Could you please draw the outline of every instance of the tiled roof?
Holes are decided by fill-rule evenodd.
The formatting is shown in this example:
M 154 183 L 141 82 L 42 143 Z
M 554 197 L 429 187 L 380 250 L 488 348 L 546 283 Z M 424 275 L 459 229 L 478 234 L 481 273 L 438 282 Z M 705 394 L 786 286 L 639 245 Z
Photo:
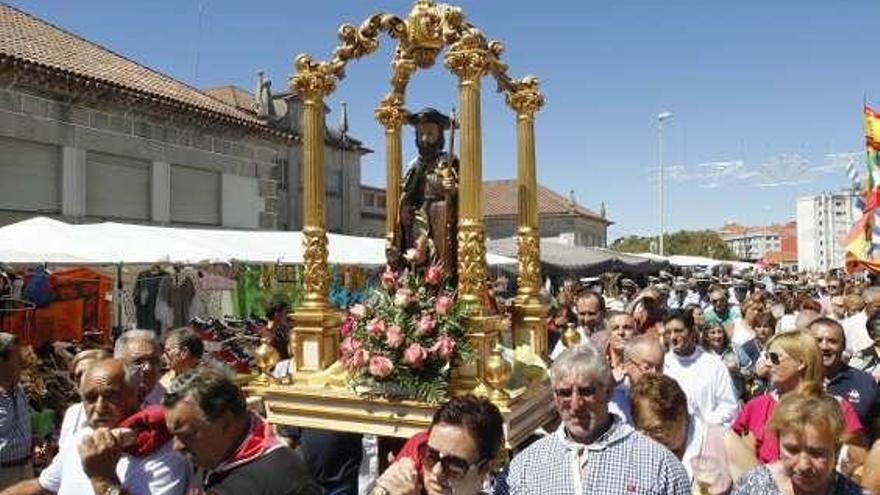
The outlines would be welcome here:
M 210 96 L 238 109 L 246 112 L 250 114 L 256 114 L 255 108 L 254 95 L 250 92 L 234 85 L 223 86 L 203 89 L 201 91 Z
M 515 216 L 518 212 L 517 180 L 497 180 L 495 181 L 484 181 L 483 186 L 483 212 L 485 217 L 504 216 Z M 537 200 L 539 214 L 564 214 L 573 213 L 605 222 L 610 224 L 611 222 L 597 213 L 576 203 L 572 203 L 569 199 L 539 184 L 537 190 Z
M 108 49 L 32 16 L 9 5 L 0 3 L 0 62 L 8 63 L 12 61 L 47 69 L 55 75 L 79 78 L 144 98 L 148 101 L 168 105 L 226 122 L 264 130 L 269 129 L 256 117 L 225 103 L 173 78 L 135 62 Z

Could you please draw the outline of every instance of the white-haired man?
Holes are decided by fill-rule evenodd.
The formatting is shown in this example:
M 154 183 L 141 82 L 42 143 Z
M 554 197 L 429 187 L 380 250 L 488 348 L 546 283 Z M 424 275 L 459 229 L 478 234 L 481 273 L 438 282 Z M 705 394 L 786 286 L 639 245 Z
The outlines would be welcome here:
M 618 416 L 609 413 L 608 406 L 614 384 L 610 368 L 602 355 L 590 343 L 564 351 L 552 364 L 550 374 L 557 408 L 563 421 L 556 432 L 534 443 L 515 457 L 495 483 L 495 494 L 533 494 L 644 493 L 648 492 L 675 495 L 692 493 L 686 469 L 671 452 L 626 424 Z
M 150 330 L 129 330 L 121 335 L 117 340 L 114 347 L 114 357 L 139 368 L 142 374 L 141 382 L 143 397 L 143 405 L 154 405 L 161 404 L 165 389 L 159 382 L 161 366 L 162 347 L 155 333 Z

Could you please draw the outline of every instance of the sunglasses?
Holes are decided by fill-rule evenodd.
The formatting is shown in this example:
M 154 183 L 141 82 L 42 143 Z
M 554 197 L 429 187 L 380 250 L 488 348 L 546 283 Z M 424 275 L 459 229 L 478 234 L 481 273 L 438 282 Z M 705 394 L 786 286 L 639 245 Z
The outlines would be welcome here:
M 577 390 L 578 397 L 586 398 L 591 397 L 595 394 L 597 390 L 595 386 L 589 385 L 588 386 L 584 386 L 564 388 L 558 388 L 554 391 L 557 397 L 563 399 L 570 399 Z
M 726 301 L 723 299 L 710 299 L 710 303 L 713 304 L 715 304 L 720 303 Z
M 766 352 L 765 355 L 768 360 L 774 365 L 779 365 L 781 361 L 781 357 L 779 353 L 773 352 Z
M 485 464 L 485 460 L 479 461 L 472 463 L 462 458 L 449 454 L 444 454 L 425 443 L 419 449 L 422 465 L 428 470 L 432 470 L 437 463 L 440 463 L 444 472 L 449 479 L 454 480 L 459 480 L 466 476 L 471 470 L 479 467 Z

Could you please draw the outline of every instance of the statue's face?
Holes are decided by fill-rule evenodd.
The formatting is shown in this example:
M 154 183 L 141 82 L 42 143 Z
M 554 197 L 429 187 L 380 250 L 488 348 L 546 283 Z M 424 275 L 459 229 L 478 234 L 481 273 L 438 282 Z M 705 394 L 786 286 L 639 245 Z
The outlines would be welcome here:
M 438 124 L 431 122 L 421 122 L 416 125 L 417 146 L 421 149 L 435 149 L 441 140 L 442 134 L 442 130 Z

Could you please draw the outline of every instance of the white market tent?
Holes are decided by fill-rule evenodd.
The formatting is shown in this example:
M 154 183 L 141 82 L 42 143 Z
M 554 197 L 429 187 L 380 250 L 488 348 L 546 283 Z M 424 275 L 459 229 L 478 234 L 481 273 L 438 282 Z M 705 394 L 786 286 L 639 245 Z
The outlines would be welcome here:
M 171 263 L 190 264 L 241 262 L 259 264 L 303 264 L 302 232 L 285 231 L 257 231 L 160 227 L 110 222 L 75 225 L 44 217 L 36 217 L 0 228 L 0 262 L 13 263 L 93 264 L 102 265 Z M 380 266 L 385 264 L 385 239 L 332 234 L 328 235 L 329 264 Z M 488 265 L 516 265 L 516 259 L 491 254 L 487 254 Z
M 644 252 L 635 254 L 637 256 L 649 258 L 656 260 L 665 260 L 674 266 L 685 267 L 698 267 L 711 268 L 717 265 L 726 264 L 733 266 L 736 269 L 754 268 L 754 264 L 745 262 L 728 260 L 718 260 L 706 257 L 685 255 L 678 255 L 662 256 L 652 253 Z

